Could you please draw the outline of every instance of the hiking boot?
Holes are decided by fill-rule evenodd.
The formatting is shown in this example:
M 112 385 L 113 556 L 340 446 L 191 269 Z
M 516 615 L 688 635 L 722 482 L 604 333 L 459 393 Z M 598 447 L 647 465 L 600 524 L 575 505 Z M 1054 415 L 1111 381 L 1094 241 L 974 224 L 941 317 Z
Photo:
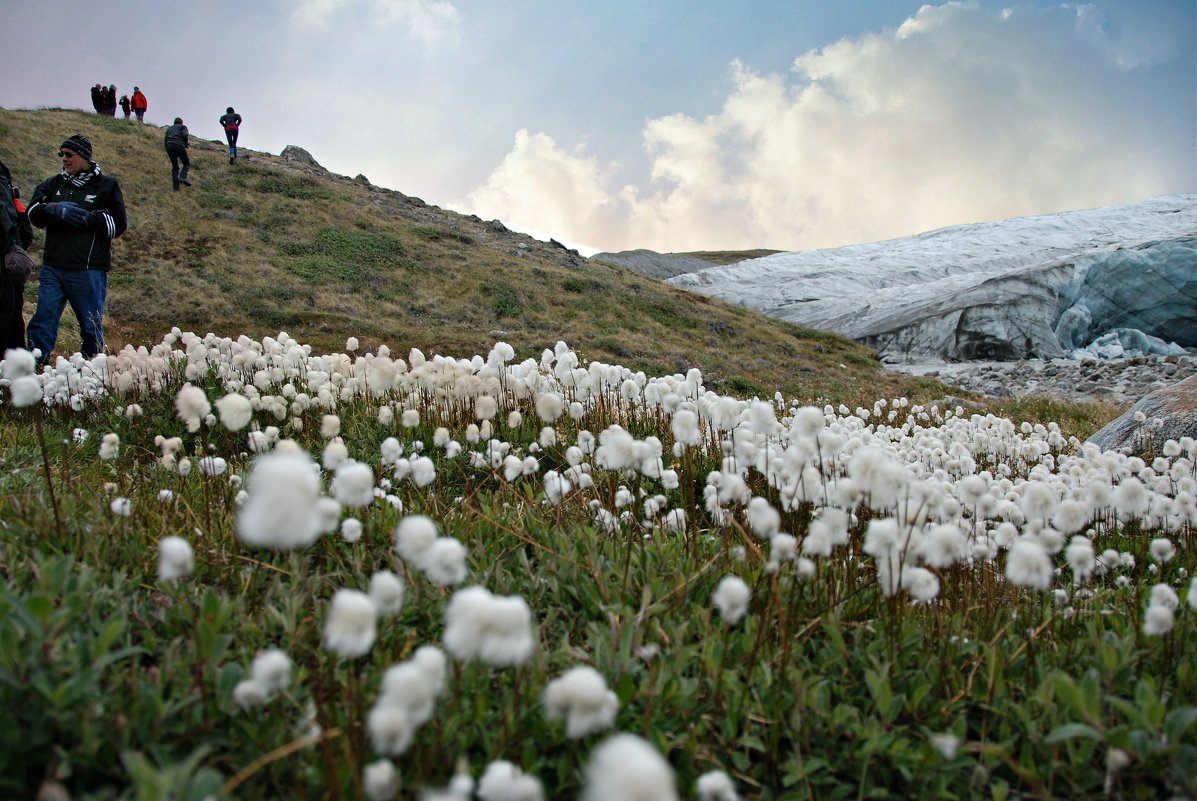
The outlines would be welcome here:
M 190 181 L 188 179 L 180 177 L 179 182 L 181 184 L 189 187 L 192 185 Z

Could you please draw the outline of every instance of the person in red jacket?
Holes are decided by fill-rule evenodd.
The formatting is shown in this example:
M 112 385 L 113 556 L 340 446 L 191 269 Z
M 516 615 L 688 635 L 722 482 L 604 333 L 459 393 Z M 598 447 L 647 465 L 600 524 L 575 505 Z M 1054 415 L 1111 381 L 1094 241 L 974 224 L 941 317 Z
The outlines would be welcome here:
M 146 97 L 136 85 L 131 99 L 131 106 L 139 122 L 144 122 L 144 115 L 148 107 L 148 101 Z

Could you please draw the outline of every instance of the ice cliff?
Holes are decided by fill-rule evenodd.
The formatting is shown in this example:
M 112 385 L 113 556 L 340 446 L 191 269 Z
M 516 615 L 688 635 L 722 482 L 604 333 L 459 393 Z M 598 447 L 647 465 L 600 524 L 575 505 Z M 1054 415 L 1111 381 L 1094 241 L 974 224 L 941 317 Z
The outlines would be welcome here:
M 737 303 L 769 315 L 809 327 L 836 331 L 872 345 L 885 361 L 1106 357 L 1176 353 L 1197 346 L 1197 193 L 1167 196 L 1120 206 L 951 227 L 913 236 L 849 247 L 779 254 L 675 276 L 668 283 Z

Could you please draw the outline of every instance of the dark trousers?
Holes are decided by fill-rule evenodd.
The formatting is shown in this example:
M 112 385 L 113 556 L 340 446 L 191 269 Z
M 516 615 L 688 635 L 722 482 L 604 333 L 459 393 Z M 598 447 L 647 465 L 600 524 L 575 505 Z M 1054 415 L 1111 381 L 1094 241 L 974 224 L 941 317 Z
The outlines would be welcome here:
M 181 181 L 185 181 L 188 175 L 190 163 L 186 149 L 177 145 L 168 145 L 166 148 L 167 153 L 170 158 L 172 166 L 172 180 L 174 188 L 178 188 Z M 180 170 L 180 162 L 182 166 Z
M 239 130 L 235 128 L 225 130 L 227 140 L 229 148 L 229 156 L 235 159 L 237 155 L 237 143 Z
M 27 348 L 23 310 L 25 279 L 17 277 L 0 267 L 0 354 L 8 349 Z

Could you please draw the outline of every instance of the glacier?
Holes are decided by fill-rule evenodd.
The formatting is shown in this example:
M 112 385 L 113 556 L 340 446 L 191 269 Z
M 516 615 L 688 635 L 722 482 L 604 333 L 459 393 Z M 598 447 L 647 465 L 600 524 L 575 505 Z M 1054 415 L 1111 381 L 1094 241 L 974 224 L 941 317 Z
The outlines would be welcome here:
M 835 331 L 871 345 L 885 362 L 1095 358 L 1181 354 L 1197 346 L 1197 194 L 1177 194 L 1118 206 L 956 226 L 887 241 L 829 249 L 788 252 L 685 273 L 668 279 L 668 283 L 735 303 L 806 327 Z

